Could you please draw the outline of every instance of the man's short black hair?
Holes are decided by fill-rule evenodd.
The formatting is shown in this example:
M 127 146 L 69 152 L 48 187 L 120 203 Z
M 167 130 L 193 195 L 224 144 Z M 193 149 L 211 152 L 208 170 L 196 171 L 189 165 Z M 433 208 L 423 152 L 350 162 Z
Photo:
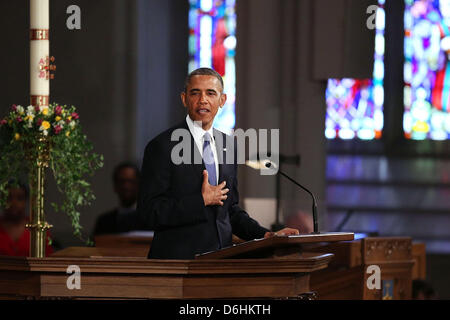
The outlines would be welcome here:
M 113 174 L 113 182 L 116 183 L 118 182 L 119 176 L 120 171 L 126 168 L 130 168 L 134 170 L 137 178 L 139 179 L 140 175 L 140 171 L 138 167 L 135 163 L 126 161 L 118 164 L 115 168 Z
M 224 89 L 224 85 L 222 77 L 218 72 L 210 68 L 198 68 L 190 73 L 186 78 L 184 86 L 184 92 L 186 92 L 188 84 L 193 76 L 203 75 L 212 76 L 216 77 L 219 81 L 221 85 L 221 91 L 222 93 Z

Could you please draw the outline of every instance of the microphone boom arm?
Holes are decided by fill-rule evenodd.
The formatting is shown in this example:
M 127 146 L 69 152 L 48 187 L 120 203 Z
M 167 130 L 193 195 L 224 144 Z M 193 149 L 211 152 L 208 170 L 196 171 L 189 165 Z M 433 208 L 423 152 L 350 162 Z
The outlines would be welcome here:
M 293 183 L 301 188 L 309 194 L 312 198 L 312 202 L 313 226 L 313 230 L 314 228 L 313 234 L 319 234 L 318 227 L 317 211 L 317 207 L 316 200 L 312 192 L 284 173 L 278 169 L 278 173 L 286 178 Z M 268 162 L 264 165 L 268 168 L 269 168 L 273 165 L 269 162 Z

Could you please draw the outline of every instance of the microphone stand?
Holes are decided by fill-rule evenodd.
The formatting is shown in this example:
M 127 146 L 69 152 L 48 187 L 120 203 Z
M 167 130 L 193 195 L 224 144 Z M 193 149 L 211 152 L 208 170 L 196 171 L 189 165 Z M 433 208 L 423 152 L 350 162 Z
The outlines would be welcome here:
M 309 194 L 312 198 L 312 203 L 313 225 L 314 231 L 311 233 L 315 234 L 319 234 L 318 227 L 317 211 L 317 207 L 316 200 L 312 192 L 310 191 L 305 187 L 300 184 L 283 172 L 279 170 L 278 170 L 277 174 L 279 174 L 283 176 L 293 183 L 301 188 Z M 268 168 L 269 168 L 273 165 L 269 162 L 268 162 L 264 165 Z M 278 222 L 278 211 L 277 213 L 277 224 Z
M 279 214 L 280 216 L 280 177 L 281 176 L 277 175 L 276 180 L 276 220 L 274 224 L 272 224 L 271 228 L 273 232 L 275 232 L 283 229 L 284 227 L 285 229 L 285 225 L 280 223 Z M 280 165 L 281 167 L 281 163 L 280 161 Z

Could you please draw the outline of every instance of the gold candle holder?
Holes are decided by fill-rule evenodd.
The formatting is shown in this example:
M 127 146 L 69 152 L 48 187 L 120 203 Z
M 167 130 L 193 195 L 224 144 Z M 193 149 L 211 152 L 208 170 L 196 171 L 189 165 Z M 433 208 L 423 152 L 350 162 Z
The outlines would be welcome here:
M 49 140 L 45 137 L 39 137 L 39 146 L 36 154 L 29 157 L 30 165 L 31 170 L 29 174 L 30 188 L 30 197 L 31 201 L 30 206 L 30 223 L 25 226 L 30 229 L 30 256 L 33 257 L 41 258 L 45 257 L 46 241 L 46 231 L 52 227 L 45 220 L 44 203 L 45 181 L 45 170 L 48 166 L 49 161 L 50 147 Z

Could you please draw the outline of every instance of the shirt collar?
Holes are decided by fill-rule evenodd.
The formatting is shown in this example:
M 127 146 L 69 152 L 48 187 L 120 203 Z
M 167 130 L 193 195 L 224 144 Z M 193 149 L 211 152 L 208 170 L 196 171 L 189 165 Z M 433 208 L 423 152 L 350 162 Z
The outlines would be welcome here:
M 212 142 L 214 143 L 213 125 L 208 131 L 207 129 L 207 131 L 202 128 L 201 123 L 200 121 L 194 122 L 187 114 L 186 119 L 186 121 L 189 129 L 194 138 L 195 141 L 198 141 L 203 142 L 203 138 L 205 133 L 208 132 L 210 135 Z

